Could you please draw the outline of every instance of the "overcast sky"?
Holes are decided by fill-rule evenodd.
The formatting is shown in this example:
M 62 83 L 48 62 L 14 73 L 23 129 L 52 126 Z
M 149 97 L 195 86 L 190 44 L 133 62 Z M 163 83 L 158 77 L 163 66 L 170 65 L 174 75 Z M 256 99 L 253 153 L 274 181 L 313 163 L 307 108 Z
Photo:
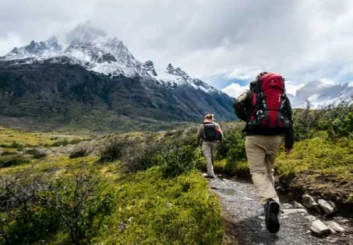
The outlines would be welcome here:
M 0 55 L 4 55 L 14 47 L 27 44 L 32 40 L 43 41 L 54 35 L 62 38 L 77 25 L 89 21 L 106 31 L 109 35 L 117 37 L 124 42 L 136 58 L 142 61 L 153 60 L 158 67 L 165 67 L 171 62 L 175 67 L 180 67 L 192 76 L 200 78 L 219 88 L 225 88 L 229 92 L 240 90 L 259 72 L 264 70 L 278 72 L 285 76 L 293 88 L 307 82 L 320 79 L 341 83 L 353 81 L 353 0 L 347 0 L 177 0 L 25 0 L 2 0 L 0 4 Z

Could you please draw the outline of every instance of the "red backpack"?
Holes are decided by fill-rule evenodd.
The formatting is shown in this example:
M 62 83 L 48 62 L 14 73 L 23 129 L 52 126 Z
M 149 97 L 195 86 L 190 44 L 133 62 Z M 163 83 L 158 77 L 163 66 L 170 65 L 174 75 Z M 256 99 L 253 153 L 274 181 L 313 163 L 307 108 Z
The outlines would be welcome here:
M 265 128 L 288 128 L 290 124 L 286 110 L 285 106 L 287 98 L 285 92 L 284 78 L 281 75 L 273 73 L 261 73 L 258 78 L 255 89 L 252 96 L 252 107 L 253 109 L 250 115 L 250 119 L 248 123 L 251 126 L 259 126 Z

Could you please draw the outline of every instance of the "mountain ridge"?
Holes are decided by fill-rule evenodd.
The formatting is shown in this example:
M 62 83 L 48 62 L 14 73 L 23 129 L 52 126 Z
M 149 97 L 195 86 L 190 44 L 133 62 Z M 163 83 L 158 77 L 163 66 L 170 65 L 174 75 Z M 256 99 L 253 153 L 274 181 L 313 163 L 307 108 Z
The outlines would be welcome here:
M 232 98 L 200 80 L 191 77 L 179 67 L 175 68 L 170 63 L 164 71 L 156 70 L 152 61 L 140 62 L 131 54 L 126 46 L 119 39 L 109 37 L 104 32 L 94 31 L 87 27 L 79 27 L 78 35 L 70 34 L 71 42 L 65 49 L 54 36 L 47 41 L 37 42 L 32 41 L 29 45 L 12 50 L 0 60 L 0 116 L 6 117 L 34 119 L 39 123 L 47 121 L 63 125 L 81 121 L 85 124 L 91 121 L 97 126 L 99 120 L 107 128 L 127 130 L 126 121 L 143 122 L 152 121 L 157 124 L 161 122 L 199 122 L 206 113 L 212 113 L 216 114 L 217 119 L 226 121 L 235 119 L 232 106 Z M 123 125 L 114 125 L 114 121 L 118 122 Z M 87 117 L 86 121 L 81 119 Z

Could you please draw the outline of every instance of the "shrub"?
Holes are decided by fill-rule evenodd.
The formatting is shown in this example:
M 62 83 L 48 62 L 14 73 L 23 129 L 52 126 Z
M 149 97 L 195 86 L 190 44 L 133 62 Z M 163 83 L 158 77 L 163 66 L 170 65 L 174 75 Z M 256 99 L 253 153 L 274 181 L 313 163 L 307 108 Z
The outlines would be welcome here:
M 164 159 L 159 154 L 163 145 L 162 141 L 155 141 L 147 140 L 144 142 L 140 142 L 132 140 L 127 142 L 127 145 L 125 146 L 122 161 L 122 165 L 125 172 L 133 172 L 142 171 L 154 166 L 161 165 L 165 163 Z
M 100 157 L 99 162 L 111 162 L 120 159 L 122 155 L 122 151 L 126 143 L 125 139 L 115 137 L 113 138 L 107 139 L 107 140 L 103 142 L 99 152 Z
M 47 209 L 41 206 L 41 196 L 39 193 L 43 190 L 48 189 L 48 184 L 44 183 L 42 176 L 34 176 L 32 171 L 29 169 L 19 173 L 14 176 L 2 176 L 0 183 L 0 206 L 1 210 L 4 214 L 0 223 L 0 232 L 3 236 L 0 236 L 0 243 L 13 244 L 31 244 L 48 235 L 57 230 L 58 216 L 56 215 L 54 210 Z
M 64 146 L 71 144 L 77 144 L 81 142 L 83 140 L 79 139 L 74 139 L 70 141 L 66 139 L 63 139 L 59 140 L 53 143 L 51 146 L 55 147 Z
M 20 155 L 16 154 L 17 155 L 11 155 L 3 157 L 0 158 L 0 168 L 14 166 L 20 165 L 21 164 L 30 162 L 30 159 L 24 157 Z
M 0 212 L 4 212 L 6 215 L 2 217 L 0 224 L 0 243 L 13 244 L 33 244 L 47 239 L 51 240 L 57 234 L 63 234 L 64 244 L 86 244 L 98 232 L 105 217 L 109 215 L 114 203 L 114 194 L 97 175 L 92 169 L 86 169 L 83 164 L 78 172 L 76 171 L 70 176 L 54 180 L 50 180 L 42 175 L 36 175 L 30 168 L 14 176 L 7 176 L 2 178 L 0 184 Z
M 43 150 L 35 149 L 32 149 L 28 150 L 24 153 L 27 154 L 32 155 L 33 157 L 37 159 L 46 157 L 47 155 L 45 151 Z
M 88 156 L 89 154 L 93 152 L 94 148 L 89 142 L 83 142 L 75 146 L 74 150 L 70 153 L 70 159 L 82 157 Z
M 353 112 L 348 112 L 346 113 L 340 117 L 336 118 L 328 128 L 329 136 L 334 138 L 341 137 L 349 137 L 353 138 Z
M 325 114 L 327 109 L 313 110 L 312 111 L 311 106 L 309 102 L 308 101 L 306 109 L 296 109 L 293 114 L 293 122 L 294 136 L 296 141 L 313 138 L 312 137 L 316 134 L 314 133 L 318 130 L 320 121 Z
M 160 155 L 163 160 L 165 164 L 163 166 L 163 171 L 164 177 L 175 177 L 185 172 L 195 168 L 195 162 L 194 162 L 196 158 L 195 149 L 192 145 L 184 144 L 186 145 L 167 145 L 161 150 Z
M 53 143 L 52 146 L 54 147 L 65 146 L 69 144 L 69 141 L 66 139 L 62 139 L 64 140 L 59 140 Z

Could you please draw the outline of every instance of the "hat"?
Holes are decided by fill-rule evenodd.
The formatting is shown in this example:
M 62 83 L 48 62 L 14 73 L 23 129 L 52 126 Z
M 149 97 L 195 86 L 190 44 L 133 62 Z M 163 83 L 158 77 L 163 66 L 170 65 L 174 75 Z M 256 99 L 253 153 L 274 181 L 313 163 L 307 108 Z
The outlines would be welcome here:
M 214 114 L 206 114 L 204 118 L 205 119 L 214 120 Z

